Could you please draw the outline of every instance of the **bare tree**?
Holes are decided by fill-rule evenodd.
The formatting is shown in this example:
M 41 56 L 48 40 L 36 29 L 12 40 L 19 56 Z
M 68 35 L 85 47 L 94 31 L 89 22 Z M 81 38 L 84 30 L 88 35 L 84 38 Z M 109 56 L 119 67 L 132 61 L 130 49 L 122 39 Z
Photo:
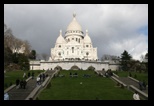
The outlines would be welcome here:
M 107 60 L 111 60 L 118 59 L 118 56 L 112 55 L 104 54 L 101 59 L 102 61 Z
M 30 43 L 26 40 L 24 42 L 23 40 L 23 45 L 25 48 L 25 53 L 24 51 L 25 55 L 26 55 L 30 54 L 31 48 L 31 47 Z
M 11 47 L 12 45 L 12 43 L 15 37 L 13 36 L 12 31 L 9 27 L 8 29 L 5 23 L 4 26 L 4 47 Z
M 42 56 L 44 60 L 46 60 L 48 56 L 46 53 L 42 53 Z
M 6 27 L 8 26 L 4 23 L 4 47 L 8 47 L 14 52 L 18 52 L 18 53 L 22 52 L 26 55 L 29 55 L 31 48 L 31 47 L 28 41 L 26 40 L 24 41 L 15 37 L 13 34 L 11 29 Z
M 36 59 L 40 60 L 41 59 L 41 55 L 37 53 L 36 54 Z
M 144 59 L 144 55 L 141 55 L 140 59 L 141 57 L 141 63 Z

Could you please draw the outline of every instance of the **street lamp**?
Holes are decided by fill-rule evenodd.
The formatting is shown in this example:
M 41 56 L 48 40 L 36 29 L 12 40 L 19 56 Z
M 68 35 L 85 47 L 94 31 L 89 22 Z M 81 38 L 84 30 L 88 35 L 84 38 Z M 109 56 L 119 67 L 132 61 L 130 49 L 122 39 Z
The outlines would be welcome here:
M 33 63 L 35 62 L 32 62 L 32 71 L 33 69 Z

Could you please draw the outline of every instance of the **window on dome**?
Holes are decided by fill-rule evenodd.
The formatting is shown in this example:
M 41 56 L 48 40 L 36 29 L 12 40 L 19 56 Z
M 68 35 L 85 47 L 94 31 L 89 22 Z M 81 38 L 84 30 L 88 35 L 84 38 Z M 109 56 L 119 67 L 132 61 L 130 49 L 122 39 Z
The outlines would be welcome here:
M 76 42 L 78 40 L 76 37 Z
M 88 47 L 88 45 L 85 46 Z
M 80 40 L 79 38 L 79 42 L 80 44 Z
M 71 39 L 68 39 L 68 43 L 70 40 Z
M 59 48 L 61 48 L 61 45 L 59 45 Z
M 71 39 L 74 40 L 74 38 Z
M 58 55 L 60 56 L 61 54 L 59 51 Z

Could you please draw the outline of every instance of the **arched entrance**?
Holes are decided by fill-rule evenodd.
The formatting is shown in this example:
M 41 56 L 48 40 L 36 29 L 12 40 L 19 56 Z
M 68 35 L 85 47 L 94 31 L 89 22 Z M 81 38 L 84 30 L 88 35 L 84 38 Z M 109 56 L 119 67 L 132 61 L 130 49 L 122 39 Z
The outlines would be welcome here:
M 87 70 L 91 70 L 94 71 L 95 69 L 95 67 L 91 66 L 90 65 L 87 69 Z
M 54 70 L 58 70 L 61 71 L 62 69 L 62 67 L 58 66 L 57 65 L 54 69 Z
M 70 70 L 79 70 L 81 69 L 77 66 L 76 65 L 72 66 Z

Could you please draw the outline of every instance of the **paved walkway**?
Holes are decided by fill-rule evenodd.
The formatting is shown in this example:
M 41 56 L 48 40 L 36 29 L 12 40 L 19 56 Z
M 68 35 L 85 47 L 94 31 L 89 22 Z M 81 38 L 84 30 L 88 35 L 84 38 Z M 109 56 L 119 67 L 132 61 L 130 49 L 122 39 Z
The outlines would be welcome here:
M 15 87 L 8 92 L 8 93 L 10 96 L 10 100 L 25 100 L 30 93 L 35 89 L 36 85 L 36 78 L 32 79 L 30 79 L 27 83 L 26 89 L 16 89 L 16 87 Z M 120 78 L 116 78 L 118 79 L 127 85 L 127 86 L 132 85 L 139 89 L 139 87 L 138 83 L 132 80 L 127 77 L 118 77 Z M 50 76 L 56 71 L 51 70 L 53 71 L 50 70 L 45 73 L 48 74 L 48 76 Z M 144 92 L 148 94 L 148 89 L 144 90 L 141 90 Z M 105 75 L 105 72 L 103 71 L 99 71 L 97 72 L 101 73 Z
M 116 76 L 116 78 L 128 86 L 131 85 L 132 85 L 139 89 L 139 85 L 138 82 L 135 81 L 127 77 L 121 77 L 117 78 Z M 101 73 L 105 75 L 105 71 L 100 70 L 100 71 L 97 72 Z M 148 94 L 148 89 L 144 90 L 141 90 L 145 93 Z
M 118 77 L 120 78 L 116 78 L 118 79 L 124 83 L 128 86 L 128 85 L 132 85 L 139 89 L 139 83 L 130 79 L 131 78 L 125 77 Z M 148 94 L 148 89 L 144 90 L 141 90 L 145 93 Z
M 16 87 L 15 87 L 8 92 L 9 96 L 10 96 L 10 100 L 25 100 L 30 93 L 35 89 L 36 85 L 36 77 L 33 79 L 31 79 L 27 82 L 26 89 L 20 89 L 22 88 L 16 89 Z M 45 73 L 48 74 L 50 76 L 56 71 L 52 71 L 50 70 Z
M 33 90 L 36 86 L 36 78 L 32 79 L 30 79 L 27 83 L 26 89 L 20 89 L 22 88 L 16 89 L 16 88 L 15 86 L 12 90 L 11 89 L 8 93 L 10 97 L 10 100 L 24 100 Z

